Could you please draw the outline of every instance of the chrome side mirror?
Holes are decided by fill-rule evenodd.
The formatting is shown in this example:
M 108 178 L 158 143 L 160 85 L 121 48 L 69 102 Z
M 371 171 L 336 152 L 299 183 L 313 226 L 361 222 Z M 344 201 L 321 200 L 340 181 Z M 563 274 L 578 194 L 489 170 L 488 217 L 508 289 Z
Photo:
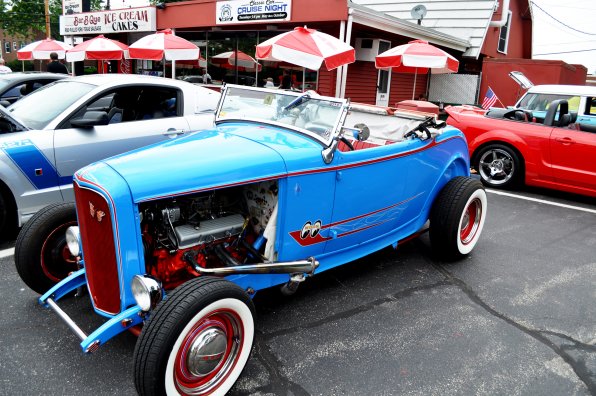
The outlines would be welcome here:
M 353 128 L 342 126 L 342 132 L 345 131 L 349 132 L 354 138 L 355 139 L 359 141 L 363 141 L 368 139 L 370 135 L 370 130 L 368 126 L 362 123 L 357 123 L 359 124 L 355 124 Z
M 335 136 L 330 146 L 326 148 L 322 151 L 322 156 L 325 163 L 326 164 L 328 164 L 332 162 L 334 156 L 334 152 L 335 152 L 339 143 L 339 136 L 336 137 Z

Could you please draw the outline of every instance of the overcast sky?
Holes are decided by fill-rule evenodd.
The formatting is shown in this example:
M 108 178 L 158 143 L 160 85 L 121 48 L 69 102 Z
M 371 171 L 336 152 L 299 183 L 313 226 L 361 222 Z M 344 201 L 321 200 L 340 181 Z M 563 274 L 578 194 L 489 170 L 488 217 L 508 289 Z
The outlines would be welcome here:
M 596 74 L 596 0 L 529 0 L 535 4 L 533 8 L 533 23 L 534 27 L 533 42 L 533 53 L 535 59 L 558 59 L 573 64 L 582 64 L 588 68 L 588 74 Z M 148 5 L 149 0 L 111 0 L 111 5 L 113 9 Z
M 596 74 L 596 0 L 531 0 L 535 4 L 533 8 L 533 24 L 534 28 L 533 41 L 533 57 L 537 59 L 558 59 L 573 64 L 582 64 L 588 68 L 588 74 Z

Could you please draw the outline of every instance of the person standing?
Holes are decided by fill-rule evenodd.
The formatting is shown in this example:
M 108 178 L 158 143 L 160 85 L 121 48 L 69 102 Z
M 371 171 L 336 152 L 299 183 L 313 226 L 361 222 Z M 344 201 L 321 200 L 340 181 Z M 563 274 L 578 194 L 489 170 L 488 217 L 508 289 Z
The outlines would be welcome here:
M 13 71 L 7 66 L 5 66 L 5 60 L 2 58 L 0 58 L 0 74 L 10 73 Z
M 292 87 L 292 79 L 287 70 L 283 70 L 282 80 L 281 83 L 280 88 L 283 89 L 291 89 Z
M 264 87 L 267 88 L 275 88 L 275 86 L 273 82 L 273 78 L 271 77 L 267 77 L 266 80 Z
M 67 70 L 66 66 L 58 61 L 58 55 L 55 51 L 50 54 L 51 63 L 50 61 L 47 66 L 47 71 L 53 73 L 57 73 L 68 74 L 68 70 Z
M 206 84 L 210 84 L 212 83 L 212 79 L 210 75 L 208 73 L 206 69 L 203 72 L 202 79 L 203 77 L 203 83 Z

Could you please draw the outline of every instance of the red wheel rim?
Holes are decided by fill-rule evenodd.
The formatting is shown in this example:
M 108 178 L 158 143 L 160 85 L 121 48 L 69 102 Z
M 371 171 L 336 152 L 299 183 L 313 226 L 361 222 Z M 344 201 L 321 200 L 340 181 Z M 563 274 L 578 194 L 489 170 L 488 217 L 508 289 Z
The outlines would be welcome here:
M 229 310 L 217 310 L 208 314 L 194 325 L 186 335 L 176 355 L 174 371 L 174 382 L 178 391 L 183 394 L 190 394 L 197 395 L 210 394 L 222 384 L 233 370 L 240 356 L 244 339 L 244 332 L 242 321 L 236 312 Z M 204 341 L 207 334 L 211 335 L 216 334 L 220 341 L 225 340 L 225 348 L 221 349 L 221 353 L 209 355 L 199 353 L 193 355 L 194 351 L 201 352 L 201 347 L 196 346 Z
M 65 278 L 69 273 L 77 270 L 77 262 L 75 257 L 71 255 L 66 243 L 65 234 L 67 228 L 77 224 L 76 222 L 70 222 L 59 226 L 52 231 L 45 240 L 42 246 L 40 255 L 41 267 L 43 272 L 47 278 L 56 283 Z
M 463 245 L 467 245 L 472 242 L 475 238 L 477 234 L 482 217 L 482 202 L 477 198 L 476 198 L 470 202 L 463 213 L 460 230 L 460 240 Z

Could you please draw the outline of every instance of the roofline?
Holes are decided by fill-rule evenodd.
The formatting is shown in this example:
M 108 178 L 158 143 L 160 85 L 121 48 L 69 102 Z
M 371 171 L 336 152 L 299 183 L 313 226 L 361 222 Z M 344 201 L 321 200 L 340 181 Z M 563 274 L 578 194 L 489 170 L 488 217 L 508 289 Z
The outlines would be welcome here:
M 425 40 L 431 43 L 463 52 L 471 45 L 468 41 L 419 25 L 376 11 L 365 6 L 350 3 L 349 8 L 353 17 L 353 22 L 368 26 L 392 33 L 412 38 Z
M 578 85 L 565 85 L 545 84 L 543 85 L 536 85 L 528 89 L 528 92 L 535 93 L 559 94 L 584 95 L 592 95 L 596 94 L 596 87 L 592 86 Z

